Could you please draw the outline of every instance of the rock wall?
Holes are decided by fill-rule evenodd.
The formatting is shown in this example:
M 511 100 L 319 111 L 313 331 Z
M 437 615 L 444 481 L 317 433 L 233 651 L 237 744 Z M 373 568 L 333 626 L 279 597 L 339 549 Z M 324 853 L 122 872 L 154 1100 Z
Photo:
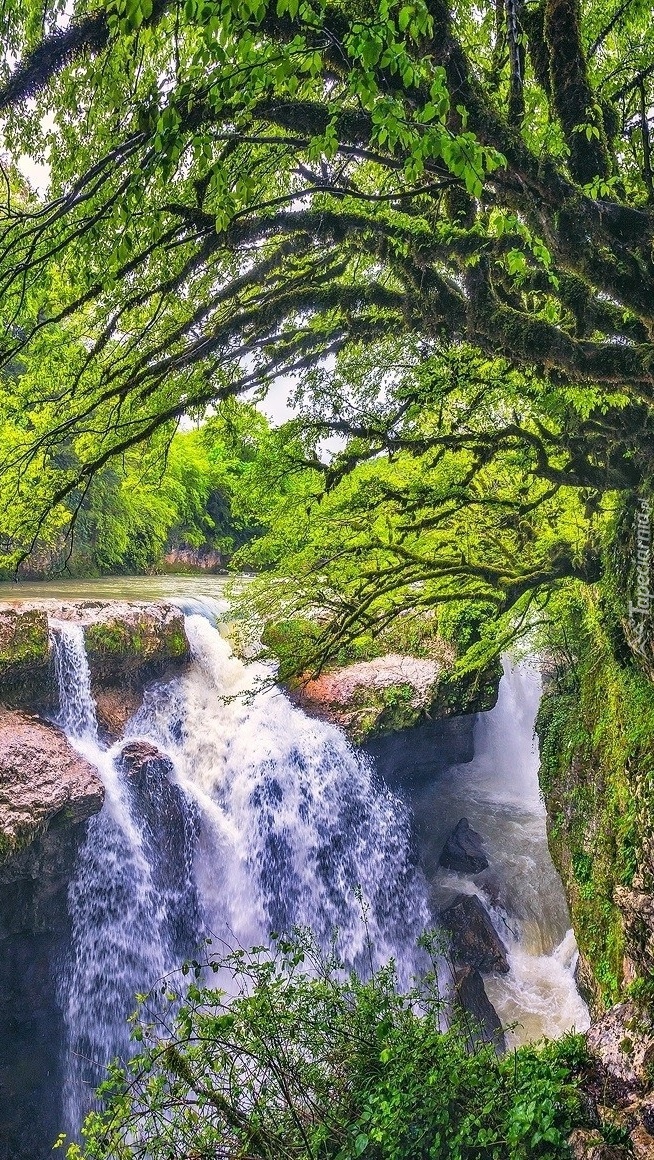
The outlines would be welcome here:
M 0 1160 L 43 1160 L 52 1153 L 43 1141 L 54 1141 L 60 1125 L 60 1053 L 63 1031 L 56 992 L 55 970 L 70 938 L 67 891 L 88 818 L 101 808 L 105 791 L 95 769 L 72 750 L 61 731 L 20 713 L 0 709 Z
M 176 572 L 202 572 L 217 573 L 224 572 L 227 560 L 220 552 L 205 545 L 198 548 L 182 544 L 168 549 L 164 557 L 164 563 L 167 569 Z
M 49 626 L 60 621 L 82 624 L 100 728 L 109 740 L 120 736 L 125 723 L 139 707 L 145 685 L 186 663 L 190 656 L 182 612 L 176 606 L 163 602 L 130 602 L 87 600 L 71 602 L 43 600 L 33 603 L 19 601 L 0 605 L 0 702 L 14 707 L 28 707 L 46 714 L 56 712 L 57 696 Z
M 617 658 L 612 638 L 592 592 L 580 595 L 575 617 L 567 627 L 572 655 L 552 673 L 536 723 L 542 749 L 540 779 L 547 807 L 550 848 L 565 885 L 577 940 L 581 951 L 580 978 L 596 1011 L 619 999 L 627 985 L 652 973 L 654 960 L 654 684 L 628 656 Z

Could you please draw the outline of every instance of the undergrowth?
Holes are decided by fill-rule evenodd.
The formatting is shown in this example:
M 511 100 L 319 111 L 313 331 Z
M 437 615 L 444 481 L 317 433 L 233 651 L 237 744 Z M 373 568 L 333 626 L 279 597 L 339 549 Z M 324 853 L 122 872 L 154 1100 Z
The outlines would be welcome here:
M 82 1145 L 69 1146 L 68 1160 L 125 1160 L 138 1157 L 150 1160 L 215 1160 L 219 1158 L 277 1160 L 452 1160 L 555 1160 L 569 1156 L 565 1138 L 583 1119 L 575 1081 L 587 1061 L 582 1037 L 568 1035 L 559 1041 L 521 1048 L 499 1059 L 491 1044 L 472 1049 L 469 1022 L 460 1014 L 445 1032 L 441 1029 L 444 1006 L 438 983 L 435 941 L 428 935 L 422 940 L 433 967 L 412 991 L 401 994 L 392 962 L 365 979 L 344 972 L 335 959 L 322 955 L 309 935 L 299 931 L 291 940 L 277 938 L 274 949 L 232 950 L 183 968 L 192 984 L 184 989 L 168 981 L 163 994 L 143 996 L 132 1030 L 140 1052 L 124 1067 L 115 1062 L 98 1094 L 102 1105 L 85 1120 Z M 213 971 L 231 997 L 211 984 Z

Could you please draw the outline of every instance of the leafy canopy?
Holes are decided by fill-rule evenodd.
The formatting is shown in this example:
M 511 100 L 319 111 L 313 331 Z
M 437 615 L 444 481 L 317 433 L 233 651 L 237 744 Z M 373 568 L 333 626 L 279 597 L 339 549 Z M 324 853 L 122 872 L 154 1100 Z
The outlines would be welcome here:
M 280 372 L 295 374 L 312 403 L 307 427 L 287 434 L 301 446 L 308 476 L 271 444 L 271 470 L 289 478 L 282 491 L 299 520 L 275 516 L 260 559 L 303 558 L 327 606 L 338 589 L 337 630 L 358 631 L 370 608 L 382 621 L 411 599 L 450 600 L 452 587 L 504 610 L 571 573 L 591 580 L 597 573 L 597 528 L 612 492 L 647 487 L 652 475 L 653 310 L 652 29 L 647 4 L 552 0 L 484 5 L 428 0 L 113 0 L 96 8 L 5 0 L 3 33 L 7 56 L 0 104 L 8 153 L 48 158 L 52 177 L 49 201 L 38 202 L 8 167 L 0 230 L 1 322 L 4 515 L 14 560 L 29 552 L 42 535 L 63 535 L 95 476 L 140 445 L 165 448 L 182 414 L 202 418 L 211 407 L 250 388 L 263 391 Z M 386 385 L 399 370 L 386 409 L 375 406 L 358 426 L 347 392 L 360 390 L 362 361 Z M 319 438 L 337 431 L 347 440 L 347 453 L 321 463 Z M 447 365 L 452 385 L 445 408 L 430 389 L 436 365 Z M 10 497 L 29 494 L 29 511 L 18 535 Z M 261 483 L 262 511 L 275 503 Z

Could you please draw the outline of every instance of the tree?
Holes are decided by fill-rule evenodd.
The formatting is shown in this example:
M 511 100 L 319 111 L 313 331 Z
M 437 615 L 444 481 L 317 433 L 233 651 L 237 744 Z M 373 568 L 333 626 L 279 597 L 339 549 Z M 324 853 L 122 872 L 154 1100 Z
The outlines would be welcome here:
M 291 370 L 301 375 L 354 345 L 373 345 L 392 333 L 409 340 L 427 364 L 440 352 L 464 343 L 484 358 L 497 358 L 558 404 L 557 424 L 512 432 L 530 462 L 529 477 L 597 493 L 638 487 L 650 478 L 653 359 L 652 179 L 649 114 L 654 77 L 651 21 L 639 1 L 582 8 L 572 0 L 449 6 L 441 0 L 330 3 L 326 0 L 186 0 L 112 0 L 109 6 L 57 21 L 56 9 L 7 4 L 7 46 L 22 57 L 0 92 L 10 149 L 50 149 L 53 179 L 50 204 L 6 206 L 0 257 L 0 304 L 6 331 L 4 362 L 30 357 L 39 376 L 9 383 L 2 407 L 37 419 L 20 429 L 3 469 L 19 473 L 54 457 L 73 438 L 77 461 L 34 506 L 35 531 L 114 456 L 217 401 Z M 57 327 L 77 349 L 62 374 Z M 491 422 L 487 455 L 504 449 Z M 43 393 L 55 365 L 57 391 Z
M 613 525 L 610 495 L 572 483 L 563 446 L 566 416 L 559 393 L 463 345 L 429 359 L 400 337 L 369 348 L 350 347 L 329 370 L 315 371 L 298 400 L 299 418 L 269 435 L 237 500 L 245 512 L 256 512 L 266 531 L 238 552 L 234 562 L 263 573 L 259 582 L 247 586 L 240 603 L 243 618 L 268 622 L 265 641 L 280 660 L 283 678 L 321 670 L 326 663 L 368 658 L 384 651 L 428 656 L 447 637 L 457 645 L 464 669 L 482 667 L 501 649 L 544 617 L 552 592 L 570 581 L 592 582 L 600 578 L 604 545 Z M 316 454 L 322 435 L 335 430 L 345 433 L 345 442 L 325 469 Z

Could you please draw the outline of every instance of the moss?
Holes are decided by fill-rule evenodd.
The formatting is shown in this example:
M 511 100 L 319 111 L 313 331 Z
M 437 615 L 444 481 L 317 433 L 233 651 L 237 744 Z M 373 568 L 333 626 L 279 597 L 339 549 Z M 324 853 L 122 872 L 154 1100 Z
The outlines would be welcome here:
M 146 662 L 152 659 L 177 659 L 185 656 L 188 650 L 188 644 L 181 622 L 162 623 L 145 618 L 143 620 L 117 619 L 92 623 L 85 627 L 85 641 L 89 655 L 135 662 Z
M 44 613 L 37 610 L 11 610 L 0 613 L 0 674 L 20 668 L 26 669 L 47 663 L 49 656 L 49 643 L 47 619 Z
M 623 965 L 626 946 L 621 915 L 612 898 L 616 885 L 631 886 L 637 873 L 646 890 L 654 888 L 647 862 L 646 847 L 654 810 L 654 685 L 638 668 L 615 657 L 604 599 L 597 591 L 579 592 L 570 604 L 563 629 L 570 652 L 568 663 L 544 696 L 536 723 L 541 746 L 540 784 L 548 807 L 550 848 L 567 890 L 575 932 L 580 949 L 592 968 L 603 1003 L 615 1002 L 623 988 Z

